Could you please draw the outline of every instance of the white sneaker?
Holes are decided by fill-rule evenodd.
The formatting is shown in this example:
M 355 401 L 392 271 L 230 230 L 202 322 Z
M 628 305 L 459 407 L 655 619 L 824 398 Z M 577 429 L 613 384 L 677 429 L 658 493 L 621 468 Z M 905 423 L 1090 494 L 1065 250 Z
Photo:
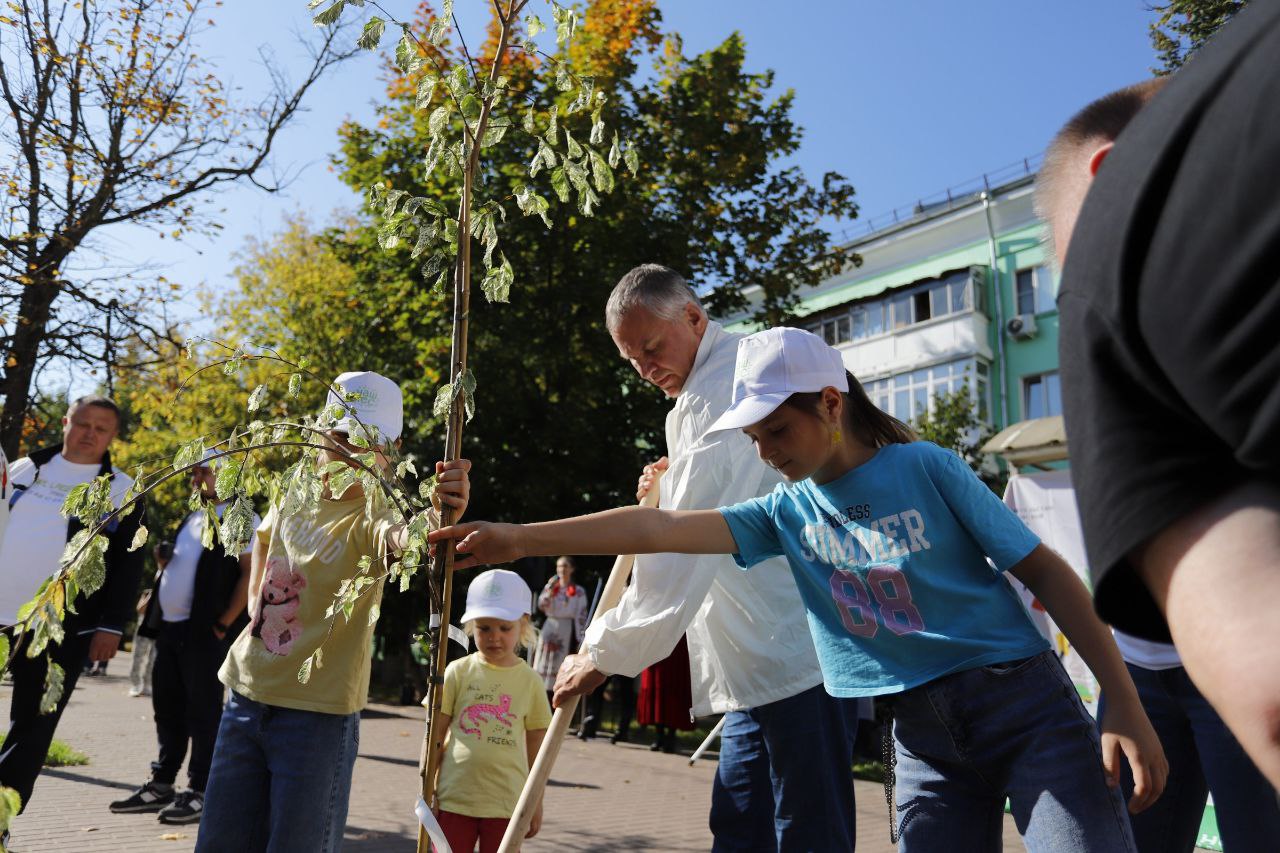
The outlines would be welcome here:
M 143 688 L 135 687 L 131 687 L 128 692 L 129 697 L 137 697 L 141 696 L 146 695 Z

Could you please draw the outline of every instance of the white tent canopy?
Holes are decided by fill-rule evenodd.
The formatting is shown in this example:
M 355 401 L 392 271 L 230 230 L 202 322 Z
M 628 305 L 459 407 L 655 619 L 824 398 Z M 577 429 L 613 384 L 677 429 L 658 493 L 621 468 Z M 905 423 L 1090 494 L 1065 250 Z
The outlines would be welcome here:
M 1062 415 L 1021 421 L 1006 428 L 997 434 L 983 445 L 982 452 L 1002 455 L 1009 464 L 1016 466 L 1030 465 L 1065 460 L 1068 456 L 1067 440 Z

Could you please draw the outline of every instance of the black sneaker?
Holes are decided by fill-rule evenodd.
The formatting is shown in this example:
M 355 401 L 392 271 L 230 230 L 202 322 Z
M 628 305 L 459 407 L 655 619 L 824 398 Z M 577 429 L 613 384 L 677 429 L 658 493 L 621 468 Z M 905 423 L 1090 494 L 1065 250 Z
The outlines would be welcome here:
M 158 819 L 161 823 L 170 824 L 190 824 L 199 822 L 203 811 L 203 793 L 187 789 L 177 795 L 173 803 L 167 806 L 159 812 Z
M 149 781 L 127 798 L 113 802 L 109 806 L 111 813 L 140 813 L 155 812 L 160 810 L 173 801 L 175 797 L 172 785 L 161 786 L 153 781 Z

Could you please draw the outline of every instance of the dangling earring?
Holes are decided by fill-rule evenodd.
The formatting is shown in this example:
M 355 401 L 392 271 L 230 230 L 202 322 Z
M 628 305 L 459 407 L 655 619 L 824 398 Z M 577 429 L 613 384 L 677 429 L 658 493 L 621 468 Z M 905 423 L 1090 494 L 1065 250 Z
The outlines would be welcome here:
M 842 442 L 842 434 L 841 430 L 837 427 L 832 434 L 832 446 L 839 446 Z

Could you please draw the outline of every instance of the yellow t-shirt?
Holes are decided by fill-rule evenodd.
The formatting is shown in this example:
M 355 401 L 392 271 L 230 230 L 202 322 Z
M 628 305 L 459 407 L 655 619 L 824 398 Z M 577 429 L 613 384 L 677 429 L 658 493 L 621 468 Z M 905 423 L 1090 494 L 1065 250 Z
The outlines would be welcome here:
M 251 590 L 251 623 L 234 642 L 218 676 L 225 685 L 251 700 L 279 707 L 333 714 L 348 714 L 361 710 L 367 702 L 373 627 L 369 613 L 381 599 L 383 583 L 379 580 L 367 587 L 348 620 L 339 611 L 329 634 L 330 617 L 324 616 L 342 582 L 359 575 L 358 562 L 365 554 L 372 558 L 371 575 L 381 575 L 388 531 L 395 525 L 389 513 L 378 514 L 371 520 L 366 518 L 364 496 L 341 501 L 323 500 L 314 515 L 299 513 L 280 520 L 273 505 L 256 532 L 260 540 L 268 544 L 267 558 L 255 596 Z M 299 668 L 323 641 L 322 666 L 313 667 L 307 684 L 299 682 Z
M 484 662 L 478 652 L 450 663 L 445 672 L 441 710 L 451 716 L 449 740 L 441 767 L 437 794 L 441 810 L 479 818 L 508 818 L 513 814 L 529 770 L 525 732 L 547 729 L 552 718 L 543 682 L 526 662 L 503 668 Z

